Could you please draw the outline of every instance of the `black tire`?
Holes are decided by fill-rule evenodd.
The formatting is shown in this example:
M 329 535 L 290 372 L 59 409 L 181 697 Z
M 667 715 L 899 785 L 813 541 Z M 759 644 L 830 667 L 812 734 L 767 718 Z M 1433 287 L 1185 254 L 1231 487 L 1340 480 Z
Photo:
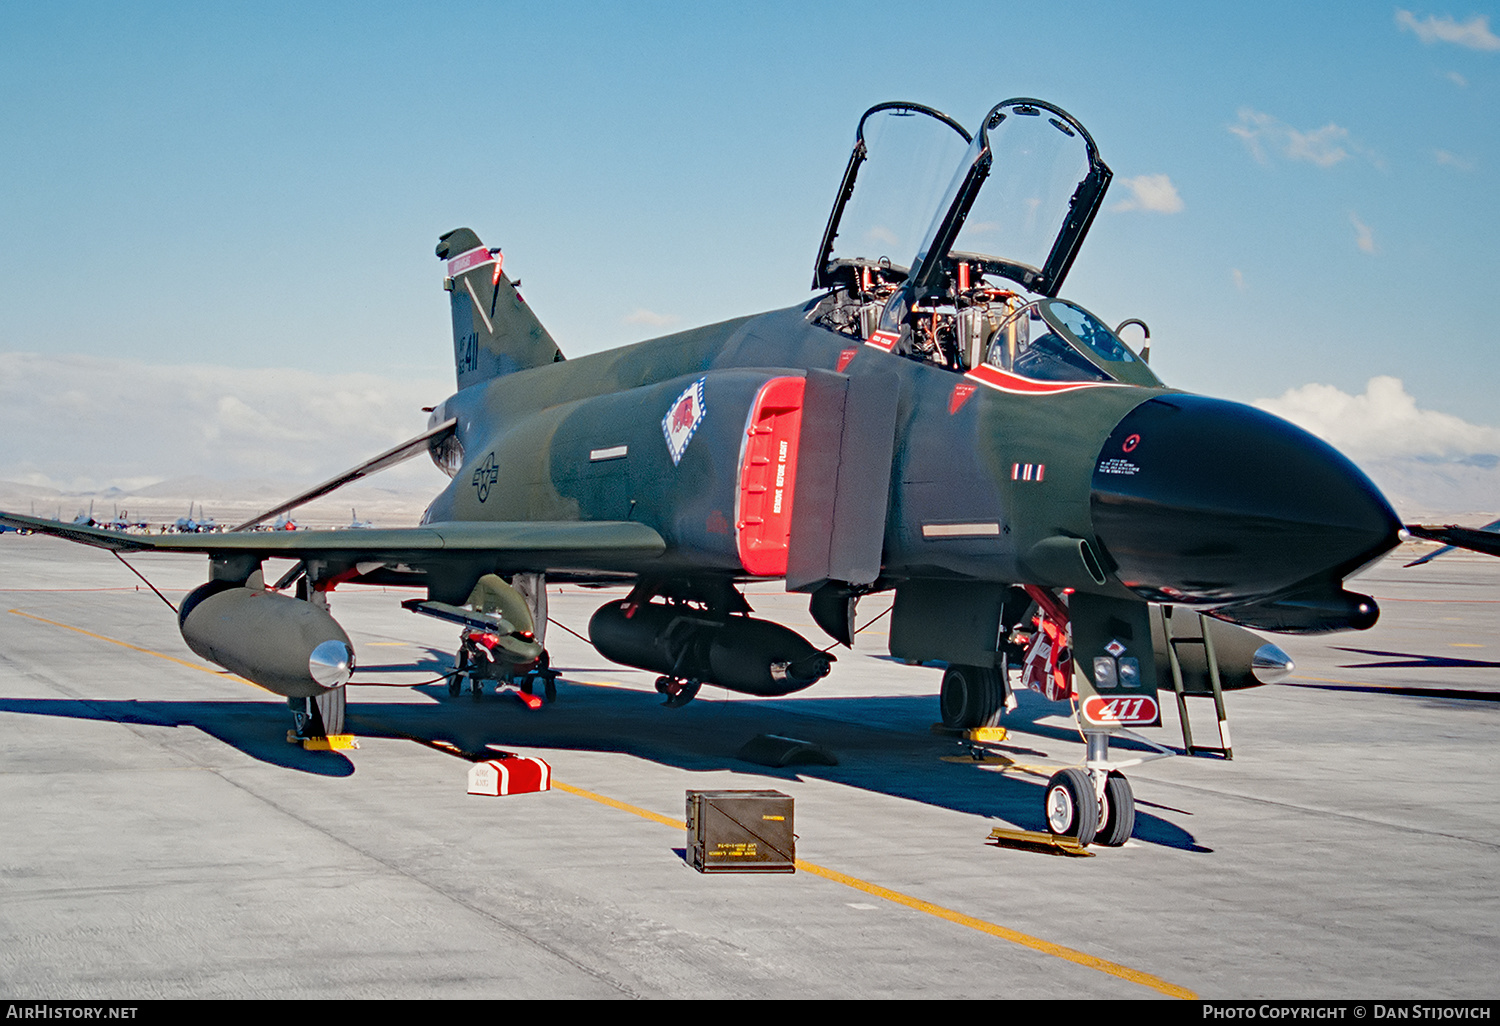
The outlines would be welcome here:
M 1135 822 L 1135 806 L 1132 789 L 1128 779 L 1117 771 L 1111 771 L 1107 778 L 1102 808 L 1100 812 L 1100 822 L 1096 836 L 1096 843 L 1107 846 L 1121 846 L 1131 837 Z
M 959 665 L 951 665 L 944 671 L 940 691 L 940 707 L 943 725 L 950 728 L 966 729 L 999 725 L 1003 710 L 1003 690 L 1000 672 L 994 668 Z
M 340 686 L 331 689 L 311 699 L 312 722 L 310 728 L 311 735 L 324 737 L 345 733 L 346 695 L 346 687 Z
M 1070 768 L 1059 771 L 1051 777 L 1044 793 L 1044 817 L 1051 832 L 1061 836 L 1075 837 L 1081 846 L 1086 846 L 1094 840 L 1099 826 L 1099 804 L 1095 796 L 1093 786 L 1086 772 L 1077 768 Z

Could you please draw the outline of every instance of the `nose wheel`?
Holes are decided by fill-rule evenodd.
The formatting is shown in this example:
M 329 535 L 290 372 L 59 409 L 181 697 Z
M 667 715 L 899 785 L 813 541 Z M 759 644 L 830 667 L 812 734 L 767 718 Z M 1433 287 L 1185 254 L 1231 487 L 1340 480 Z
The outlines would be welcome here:
M 1049 829 L 1053 834 L 1077 838 L 1079 845 L 1086 846 L 1091 843 L 1114 847 L 1123 846 L 1132 836 L 1136 819 L 1135 801 L 1130 781 L 1108 759 L 1109 733 L 1100 731 L 1085 731 L 1088 753 L 1085 768 L 1072 767 L 1057 772 L 1049 780 L 1043 796 L 1043 813 Z M 1169 750 L 1153 745 L 1159 753 L 1130 759 L 1122 765 L 1132 765 L 1171 754 Z M 1145 741 L 1134 734 L 1130 736 L 1136 740 Z
M 1097 843 L 1107 846 L 1121 846 L 1131 837 L 1135 822 L 1135 805 L 1132 788 L 1127 778 L 1117 771 L 1109 771 L 1100 807 L 1099 827 L 1095 837 Z
M 1077 768 L 1067 768 L 1053 775 L 1048 782 L 1044 798 L 1044 813 L 1049 830 L 1054 834 L 1076 838 L 1080 846 L 1086 846 L 1094 840 L 1099 827 L 1099 804 L 1095 796 L 1093 783 L 1085 771 Z

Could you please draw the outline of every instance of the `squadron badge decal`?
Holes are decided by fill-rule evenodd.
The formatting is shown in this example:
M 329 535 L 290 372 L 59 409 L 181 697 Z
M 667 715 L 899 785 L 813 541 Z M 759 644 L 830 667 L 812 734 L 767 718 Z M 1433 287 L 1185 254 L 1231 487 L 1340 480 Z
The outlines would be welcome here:
M 672 404 L 662 422 L 665 439 L 675 467 L 679 463 L 686 448 L 705 414 L 704 394 L 705 378 L 700 378 L 686 389 Z

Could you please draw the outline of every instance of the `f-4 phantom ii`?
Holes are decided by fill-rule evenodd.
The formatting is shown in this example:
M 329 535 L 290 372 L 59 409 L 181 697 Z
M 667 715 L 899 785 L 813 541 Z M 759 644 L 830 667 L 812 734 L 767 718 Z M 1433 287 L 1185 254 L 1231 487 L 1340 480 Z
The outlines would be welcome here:
M 451 302 L 457 392 L 432 409 L 427 431 L 224 535 L 146 538 L 7 515 L 8 522 L 114 550 L 196 551 L 210 557 L 209 581 L 181 602 L 180 631 L 194 651 L 288 698 L 313 731 L 339 731 L 355 650 L 328 610 L 327 594 L 342 584 L 413 585 L 428 593 L 405 606 L 462 624 L 470 685 L 544 668 L 545 580 L 632 585 L 592 617 L 589 640 L 610 660 L 656 672 L 669 704 L 686 702 L 702 684 L 770 697 L 814 685 L 835 660 L 789 628 L 755 617 L 739 586 L 768 578 L 808 597 L 815 622 L 847 646 L 859 597 L 894 590 L 889 651 L 903 660 L 944 663 L 939 706 L 952 727 L 995 724 L 1017 679 L 1074 705 L 1089 747 L 1085 768 L 1060 771 L 1045 790 L 1047 823 L 1055 832 L 1120 845 L 1135 819 L 1129 784 L 1107 757 L 1113 732 L 1159 722 L 1158 685 L 1166 673 L 1157 605 L 1211 613 L 1226 687 L 1253 685 L 1288 662 L 1244 627 L 1299 634 L 1371 627 L 1379 609 L 1343 583 L 1398 544 L 1401 526 L 1389 503 L 1352 463 L 1314 436 L 1255 408 L 1168 388 L 1115 331 L 1059 292 L 1113 177 L 1084 126 L 1056 105 L 1023 97 L 995 105 L 975 132 L 918 103 L 883 103 L 864 113 L 816 261 L 809 301 L 567 361 L 502 268 L 502 255 L 465 227 L 446 233 L 437 245 Z M 425 451 L 451 479 L 414 528 L 254 533 L 245 529 L 351 480 Z M 262 564 L 277 557 L 297 562 L 270 588 Z

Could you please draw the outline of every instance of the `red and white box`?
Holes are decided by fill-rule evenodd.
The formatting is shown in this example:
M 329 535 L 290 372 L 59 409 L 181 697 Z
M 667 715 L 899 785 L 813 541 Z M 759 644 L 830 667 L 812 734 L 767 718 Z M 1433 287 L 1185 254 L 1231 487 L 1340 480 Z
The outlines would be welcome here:
M 551 775 L 550 764 L 538 758 L 508 755 L 496 759 L 475 763 L 470 770 L 468 780 L 468 793 L 475 795 L 500 796 L 537 792 L 550 790 Z

